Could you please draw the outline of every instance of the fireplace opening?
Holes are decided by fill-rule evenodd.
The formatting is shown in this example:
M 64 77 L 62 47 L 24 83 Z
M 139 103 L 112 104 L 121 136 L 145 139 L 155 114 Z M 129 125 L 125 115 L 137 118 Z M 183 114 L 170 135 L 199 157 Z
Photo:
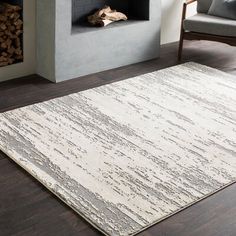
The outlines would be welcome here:
M 0 67 L 7 66 L 13 64 L 18 63 L 23 61 L 23 0 L 1 0 L 0 5 Z
M 138 23 L 149 20 L 149 16 L 150 0 L 139 0 L 137 5 L 137 0 L 89 0 L 91 1 L 85 0 L 72 0 L 72 33 L 80 33 L 92 31 L 97 30 L 101 30 L 105 28 L 107 29 L 113 27 L 122 26 L 130 24 Z M 103 28 L 99 27 L 93 26 L 88 22 L 88 16 L 93 14 L 99 9 L 103 8 L 105 6 L 109 6 L 113 9 L 123 13 L 129 18 L 125 21 L 118 21 L 107 26 Z

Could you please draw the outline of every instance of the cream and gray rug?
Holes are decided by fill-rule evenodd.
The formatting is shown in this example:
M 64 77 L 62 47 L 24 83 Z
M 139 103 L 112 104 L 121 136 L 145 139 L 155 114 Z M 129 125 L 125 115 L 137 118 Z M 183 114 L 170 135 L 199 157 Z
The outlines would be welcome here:
M 236 180 L 236 78 L 223 72 L 194 63 L 188 63 L 97 88 L 14 110 L 0 114 L 0 149 L 26 170 L 77 212 L 106 235 L 119 236 L 133 235 L 228 185 Z

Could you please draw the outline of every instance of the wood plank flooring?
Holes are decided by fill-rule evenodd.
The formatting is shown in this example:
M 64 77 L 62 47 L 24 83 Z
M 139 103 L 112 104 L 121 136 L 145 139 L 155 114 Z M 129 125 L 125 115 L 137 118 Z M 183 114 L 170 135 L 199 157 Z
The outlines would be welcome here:
M 7 156 L 0 152 L 0 236 L 98 236 L 102 235 L 57 198 L 12 161 Z M 49 82 L 35 75 L 6 82 L 0 83 L 0 112 L 5 111 L 69 94 L 116 81 L 164 68 L 178 64 L 177 59 L 177 43 L 162 46 L 160 59 L 154 60 L 96 74 L 57 84 Z M 236 236 L 236 183 L 227 188 L 169 218 L 139 234 L 139 236 Z M 231 47 L 223 44 L 208 42 L 185 42 L 183 61 L 192 61 L 211 66 L 236 75 L 236 47 Z

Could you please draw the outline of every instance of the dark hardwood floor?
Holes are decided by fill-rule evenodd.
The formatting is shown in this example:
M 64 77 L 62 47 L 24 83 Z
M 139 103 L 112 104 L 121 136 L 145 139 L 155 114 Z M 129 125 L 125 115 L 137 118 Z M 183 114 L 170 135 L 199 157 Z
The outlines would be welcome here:
M 98 236 L 102 235 L 57 198 L 12 161 L 7 156 L 0 152 L 0 236 Z M 2 112 L 27 105 L 87 89 L 164 68 L 178 64 L 177 59 L 177 44 L 173 43 L 162 47 L 160 59 L 137 64 L 100 73 L 57 84 L 51 83 L 35 75 L 6 82 L 0 83 L 0 112 Z M 139 236 L 236 236 L 236 183 L 198 203 L 167 219 L 139 234 Z M 192 61 L 211 66 L 236 75 L 236 48 L 219 43 L 201 42 L 186 42 L 183 57 L 183 61 Z

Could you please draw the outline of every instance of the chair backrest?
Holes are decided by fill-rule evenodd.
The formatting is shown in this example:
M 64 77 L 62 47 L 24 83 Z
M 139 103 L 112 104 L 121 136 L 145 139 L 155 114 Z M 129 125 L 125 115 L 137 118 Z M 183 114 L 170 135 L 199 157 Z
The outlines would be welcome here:
M 198 4 L 197 5 L 197 9 L 198 13 L 207 13 L 211 5 L 213 0 L 197 0 Z

